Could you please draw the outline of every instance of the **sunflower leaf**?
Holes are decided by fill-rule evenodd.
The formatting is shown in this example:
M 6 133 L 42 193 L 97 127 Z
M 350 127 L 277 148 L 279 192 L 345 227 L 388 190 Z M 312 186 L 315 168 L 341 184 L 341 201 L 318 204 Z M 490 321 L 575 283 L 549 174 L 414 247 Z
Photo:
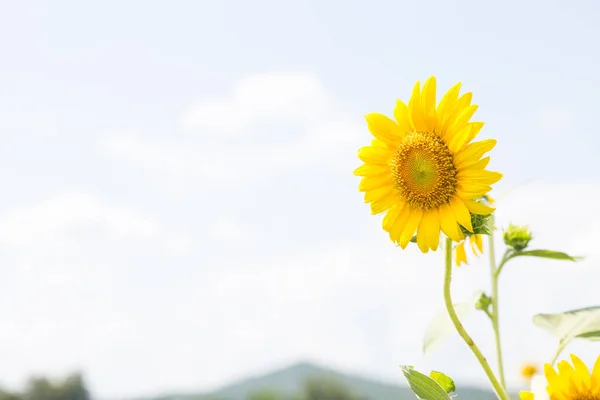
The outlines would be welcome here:
M 430 377 L 440 385 L 448 394 L 456 391 L 456 387 L 454 381 L 449 377 L 443 373 L 438 371 L 431 371 L 430 373 Z
M 427 355 L 436 349 L 450 336 L 456 332 L 446 310 L 439 311 L 429 324 L 423 336 L 423 345 L 422 350 L 424 355 Z M 469 299 L 463 302 L 454 305 L 456 313 L 461 321 L 469 315 L 471 311 L 475 309 L 475 305 L 481 297 L 484 292 L 478 291 Z
M 531 256 L 545 258 L 560 260 L 577 261 L 583 257 L 574 257 L 567 254 L 563 252 L 554 251 L 550 250 L 527 250 L 525 251 L 517 251 L 512 254 L 510 258 L 521 256 Z
M 433 379 L 419 372 L 408 366 L 402 366 L 402 371 L 412 391 L 420 400 L 450 400 L 451 398 L 443 387 Z
M 534 324 L 539 327 L 556 336 L 559 340 L 563 347 L 574 339 L 579 338 L 592 341 L 600 341 L 600 306 L 590 307 L 572 310 L 561 313 L 551 314 L 538 314 L 533 317 Z

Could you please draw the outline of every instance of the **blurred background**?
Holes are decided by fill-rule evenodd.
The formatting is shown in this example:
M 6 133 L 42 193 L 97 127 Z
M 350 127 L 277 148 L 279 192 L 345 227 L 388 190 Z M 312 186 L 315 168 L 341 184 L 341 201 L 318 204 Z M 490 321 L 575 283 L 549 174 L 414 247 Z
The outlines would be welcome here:
M 556 312 L 598 304 L 600 217 L 596 211 L 600 193 L 598 146 L 600 4 L 596 1 L 476 1 L 209 0 L 1 1 L 0 6 L 0 381 L 3 399 L 99 399 L 208 398 L 229 400 L 282 398 L 262 387 L 320 400 L 409 398 L 399 364 L 450 372 L 466 399 L 482 399 L 488 383 L 466 346 L 454 336 L 427 358 L 421 352 L 423 329 L 442 307 L 442 252 L 421 255 L 415 245 L 405 251 L 395 247 L 381 228 L 381 216 L 371 216 L 352 171 L 360 164 L 356 150 L 370 141 L 363 114 L 377 111 L 391 116 L 396 98 L 408 99 L 414 82 L 436 75 L 439 94 L 460 80 L 480 107 L 473 119 L 486 122 L 480 138 L 497 138 L 490 167 L 505 176 L 494 188 L 499 229 L 510 223 L 529 225 L 535 236 L 534 246 L 588 256 L 578 264 L 522 258 L 509 265 L 501 280 L 501 327 L 506 353 L 506 376 L 514 392 L 527 386 L 518 373 L 523 362 L 546 363 L 557 345 L 550 335 L 531 324 L 533 313 Z M 470 257 L 470 264 L 455 271 L 454 296 L 457 302 L 488 286 L 487 258 Z M 493 362 L 493 333 L 482 312 L 469 317 L 465 324 Z M 577 343 L 570 348 L 589 364 L 600 351 L 598 344 Z

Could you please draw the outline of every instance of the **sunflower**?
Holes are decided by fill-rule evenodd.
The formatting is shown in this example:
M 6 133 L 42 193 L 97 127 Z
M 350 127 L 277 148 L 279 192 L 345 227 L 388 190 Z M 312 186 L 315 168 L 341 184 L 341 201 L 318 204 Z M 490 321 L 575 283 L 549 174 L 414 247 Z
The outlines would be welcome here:
M 571 355 L 572 365 L 563 359 L 558 365 L 558 372 L 554 370 L 550 364 L 546 364 L 544 370 L 547 382 L 547 391 L 551 400 L 600 400 L 600 357 L 598 357 L 591 373 L 583 362 L 576 355 Z M 535 396 L 532 392 L 521 392 L 520 396 L 522 400 L 534 400 Z
M 457 266 L 459 266 L 463 263 L 468 264 L 467 257 L 465 249 L 465 245 L 467 241 L 469 241 L 472 251 L 476 256 L 480 256 L 483 252 L 483 235 L 479 234 L 475 234 L 466 238 L 461 242 L 460 242 L 456 248 L 456 252 L 455 261 Z
M 386 213 L 382 224 L 392 240 L 404 249 L 417 231 L 416 242 L 423 253 L 438 248 L 440 230 L 457 243 L 466 237 L 461 231 L 460 226 L 472 233 L 471 214 L 489 215 L 494 209 L 475 201 L 490 191 L 490 186 L 501 178 L 502 174 L 485 170 L 491 158 L 482 156 L 496 145 L 496 140 L 491 139 L 471 143 L 483 126 L 483 122 L 469 122 L 478 107 L 471 104 L 472 93 L 466 93 L 459 97 L 460 83 L 453 86 L 436 106 L 436 80 L 433 76 L 424 83 L 422 90 L 419 81 L 415 85 L 408 105 L 399 99 L 396 103 L 393 120 L 381 114 L 371 113 L 366 115 L 367 125 L 374 138 L 369 146 L 359 148 L 358 157 L 365 163 L 353 172 L 362 177 L 358 189 L 365 193 L 365 202 L 369 203 L 373 214 Z
M 521 375 L 524 379 L 528 380 L 531 380 L 538 372 L 538 367 L 534 364 L 528 363 L 524 365 L 523 366 L 521 370 Z

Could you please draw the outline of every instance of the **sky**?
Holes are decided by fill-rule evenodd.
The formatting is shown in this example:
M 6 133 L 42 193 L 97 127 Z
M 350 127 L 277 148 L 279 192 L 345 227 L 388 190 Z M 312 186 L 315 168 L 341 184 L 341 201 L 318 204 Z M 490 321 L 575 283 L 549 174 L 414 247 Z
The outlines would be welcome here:
M 517 374 L 522 362 L 547 362 L 556 347 L 555 338 L 531 324 L 532 316 L 598 304 L 600 217 L 593 207 L 600 196 L 597 111 L 600 105 L 599 4 L 593 1 L 507 1 L 497 2 L 289 0 L 69 1 L 0 1 L 0 8 L 0 253 L 0 386 L 17 389 L 34 373 L 60 377 L 79 369 L 97 397 L 114 399 L 171 392 L 208 391 L 232 381 L 306 360 L 391 382 L 403 383 L 398 365 L 446 371 L 458 382 L 484 386 L 488 383 L 466 346 L 455 336 L 426 358 L 420 350 L 424 329 L 442 307 L 443 253 L 422 254 L 413 246 L 404 252 L 393 245 L 357 189 L 357 149 L 371 141 L 363 115 L 375 111 L 391 116 L 396 98 L 407 100 L 414 82 L 435 75 L 441 92 L 460 81 L 479 107 L 474 119 L 486 122 L 479 138 L 498 139 L 489 168 L 505 175 L 494 189 L 499 231 L 509 223 L 528 225 L 536 236 L 532 245 L 587 256 L 578 264 L 524 258 L 508 265 L 501 279 L 501 330 L 505 346 L 507 378 L 512 388 L 524 387 Z M 455 271 L 453 294 L 457 302 L 490 285 L 485 256 Z M 464 323 L 493 363 L 492 332 L 483 314 L 472 313 Z M 590 363 L 600 351 L 598 344 L 577 343 L 569 348 Z

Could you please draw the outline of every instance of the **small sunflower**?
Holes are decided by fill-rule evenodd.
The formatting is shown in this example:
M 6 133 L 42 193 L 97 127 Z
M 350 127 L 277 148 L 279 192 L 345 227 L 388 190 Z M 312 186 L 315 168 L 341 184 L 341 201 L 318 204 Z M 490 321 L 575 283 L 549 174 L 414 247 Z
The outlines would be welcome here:
M 472 251 L 476 256 L 480 256 L 483 252 L 483 234 L 476 234 L 468 237 L 458 244 L 455 251 L 455 261 L 457 266 L 459 266 L 464 263 L 464 264 L 468 264 L 467 259 L 465 248 L 465 242 L 469 241 Z
M 546 364 L 544 370 L 547 382 L 547 391 L 551 400 L 600 400 L 600 357 L 598 357 L 591 373 L 583 362 L 576 355 L 571 355 L 572 365 L 565 360 L 558 363 L 558 373 L 550 364 Z M 520 396 L 522 400 L 534 400 L 536 396 L 532 392 L 521 392 Z
M 475 201 L 490 191 L 490 186 L 502 177 L 500 173 L 484 170 L 491 158 L 482 156 L 496 145 L 496 140 L 492 139 L 471 143 L 483 126 L 483 122 L 469 122 L 478 107 L 471 104 L 472 96 L 470 92 L 459 97 L 460 83 L 453 86 L 436 106 L 436 80 L 432 76 L 424 84 L 422 90 L 419 81 L 415 85 L 408 105 L 399 99 L 396 103 L 393 120 L 381 114 L 371 113 L 366 115 L 368 127 L 375 138 L 370 145 L 359 149 L 358 156 L 365 163 L 353 172 L 362 178 L 358 189 L 365 193 L 365 202 L 369 202 L 373 214 L 386 213 L 382 224 L 392 240 L 405 249 L 416 231 L 418 247 L 425 253 L 438 248 L 440 230 L 457 243 L 465 238 L 459 226 L 472 233 L 471 214 L 489 215 L 494 209 Z
M 524 379 L 529 380 L 531 380 L 538 372 L 538 367 L 534 364 L 529 363 L 524 365 L 523 366 L 521 370 L 521 375 Z

